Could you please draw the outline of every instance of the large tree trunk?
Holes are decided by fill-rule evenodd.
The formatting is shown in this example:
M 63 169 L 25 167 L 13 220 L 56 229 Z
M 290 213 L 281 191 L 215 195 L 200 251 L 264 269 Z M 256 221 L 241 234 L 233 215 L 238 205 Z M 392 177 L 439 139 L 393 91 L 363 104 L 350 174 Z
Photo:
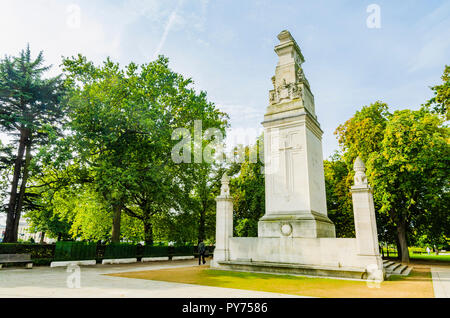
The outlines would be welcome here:
M 150 221 L 146 220 L 144 220 L 144 226 L 145 244 L 147 245 L 151 245 L 154 243 L 153 238 L 153 229 L 152 224 Z
M 31 155 L 31 137 L 30 135 L 26 142 L 26 146 L 25 163 L 23 168 L 23 172 L 21 185 L 15 211 L 14 226 L 14 231 L 16 238 L 18 235 L 18 231 L 21 214 L 23 206 L 24 196 L 25 198 L 26 187 L 29 175 L 29 168 L 32 156 Z
M 15 215 L 17 199 L 17 190 L 21 173 L 22 163 L 26 145 L 28 138 L 28 130 L 22 127 L 21 132 L 17 157 L 16 157 L 14 165 L 13 178 L 11 184 L 11 188 L 10 197 L 7 210 L 7 216 L 5 234 L 3 242 L 10 243 L 17 242 L 17 232 L 15 229 Z
M 121 216 L 122 206 L 119 204 L 117 204 L 113 206 L 113 219 L 112 232 L 112 236 L 111 240 L 113 243 L 117 243 L 120 242 L 120 226 Z
M 44 244 L 45 232 L 44 230 L 42 233 L 41 231 L 40 244 Z
M 402 250 L 401 246 L 399 242 L 398 233 L 395 237 L 395 241 L 397 250 L 397 259 L 401 260 L 401 256 L 402 254 L 401 250 Z
M 400 259 L 402 262 L 409 263 L 409 253 L 406 236 L 406 223 L 404 221 L 397 223 L 397 228 L 398 242 L 401 249 L 401 251 L 399 251 Z

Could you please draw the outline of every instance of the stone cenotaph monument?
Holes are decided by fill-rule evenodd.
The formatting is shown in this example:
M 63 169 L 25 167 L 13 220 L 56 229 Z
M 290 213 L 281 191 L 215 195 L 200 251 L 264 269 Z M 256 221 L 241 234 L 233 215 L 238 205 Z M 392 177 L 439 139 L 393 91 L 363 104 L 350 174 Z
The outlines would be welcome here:
M 305 61 L 299 47 L 288 31 L 283 31 L 279 35 L 280 44 L 275 47 L 275 51 L 278 55 L 279 59 L 274 76 L 272 80 L 274 88 L 269 93 L 270 104 L 264 117 L 264 145 L 266 162 L 265 169 L 266 180 L 265 184 L 266 212 L 258 225 L 258 237 L 281 237 L 285 236 L 310 238 L 327 237 L 335 237 L 335 226 L 327 217 L 327 212 L 322 151 L 322 131 L 315 115 L 314 98 L 301 66 Z
M 216 248 L 211 266 L 216 269 L 284 273 L 354 278 L 383 280 L 384 275 L 382 262 L 379 252 L 372 190 L 367 183 L 364 164 L 359 157 L 354 163 L 355 184 L 351 189 L 355 222 L 356 238 L 336 238 L 334 225 L 327 215 L 326 199 L 322 147 L 322 131 L 315 112 L 314 97 L 302 68 L 305 60 L 298 45 L 288 31 L 282 31 L 278 36 L 280 43 L 274 48 L 279 60 L 272 78 L 273 88 L 269 93 L 269 102 L 264 119 L 265 187 L 266 210 L 258 225 L 258 237 L 233 237 L 233 207 L 229 187 L 229 178 L 225 175 L 222 179 L 222 192 L 217 198 L 216 233 Z

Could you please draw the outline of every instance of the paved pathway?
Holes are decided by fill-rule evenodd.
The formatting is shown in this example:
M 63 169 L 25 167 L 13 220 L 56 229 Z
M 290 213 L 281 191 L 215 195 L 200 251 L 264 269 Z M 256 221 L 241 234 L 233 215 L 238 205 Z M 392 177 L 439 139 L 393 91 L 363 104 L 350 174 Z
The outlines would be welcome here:
M 0 270 L 0 298 L 9 297 L 78 297 L 97 298 L 101 297 L 114 298 L 126 297 L 177 298 L 253 298 L 276 297 L 296 297 L 291 295 L 224 288 L 146 280 L 107 276 L 102 274 L 122 272 L 163 269 L 167 268 L 191 266 L 195 265 L 195 261 L 174 261 L 170 262 L 125 264 L 121 265 L 101 265 L 81 267 L 80 278 L 80 288 L 68 288 L 68 282 L 74 282 L 71 278 L 74 272 L 67 272 L 67 268 L 36 267 L 30 270 L 18 268 L 4 268 Z
M 432 266 L 431 268 L 433 284 L 434 292 L 436 298 L 450 298 L 450 267 L 448 267 Z

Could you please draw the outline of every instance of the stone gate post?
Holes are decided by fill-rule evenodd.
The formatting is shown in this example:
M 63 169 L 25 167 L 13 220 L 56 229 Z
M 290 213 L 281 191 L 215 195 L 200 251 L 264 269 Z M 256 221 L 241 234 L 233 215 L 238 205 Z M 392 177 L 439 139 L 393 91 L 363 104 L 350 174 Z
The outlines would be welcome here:
M 221 179 L 222 183 L 220 196 L 216 197 L 216 241 L 213 260 L 211 263 L 213 267 L 218 265 L 217 262 L 229 260 L 229 240 L 233 235 L 233 207 L 232 196 L 230 195 L 229 184 L 229 178 L 225 173 Z
M 372 189 L 368 183 L 365 172 L 366 168 L 364 163 L 358 156 L 354 163 L 354 169 L 355 173 L 354 180 L 354 186 L 351 187 L 355 225 L 356 238 L 357 244 L 357 252 L 358 256 L 367 259 L 366 263 L 372 267 L 382 271 L 383 269 L 382 260 L 379 251 L 375 213 L 373 198 Z

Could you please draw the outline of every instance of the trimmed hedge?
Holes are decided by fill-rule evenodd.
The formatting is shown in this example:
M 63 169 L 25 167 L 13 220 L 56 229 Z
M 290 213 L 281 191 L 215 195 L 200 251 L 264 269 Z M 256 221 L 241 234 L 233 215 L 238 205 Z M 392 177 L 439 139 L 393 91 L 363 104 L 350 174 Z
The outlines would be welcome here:
M 106 259 L 110 259 L 131 258 L 136 258 L 137 256 L 137 245 L 133 244 L 125 243 L 113 243 L 106 245 L 106 247 L 104 257 Z
M 97 245 L 96 243 L 82 242 L 61 242 L 56 243 L 55 253 L 54 257 L 55 261 L 60 261 L 83 260 L 91 260 L 96 258 L 96 253 Z
M 55 244 L 16 243 L 0 243 L 0 254 L 30 254 L 35 265 L 48 265 L 53 261 L 88 260 L 95 260 L 99 263 L 102 259 L 127 258 L 158 257 L 185 256 L 198 255 L 196 246 L 158 246 L 123 243 L 117 243 L 105 245 L 96 243 L 73 241 L 62 241 Z M 215 247 L 207 246 L 207 254 L 211 255 Z
M 143 247 L 143 252 L 142 256 L 145 257 L 164 257 L 169 256 L 169 247 L 167 246 L 155 246 L 147 245 Z
M 194 255 L 194 246 L 175 246 L 173 252 L 173 256 L 187 256 Z

